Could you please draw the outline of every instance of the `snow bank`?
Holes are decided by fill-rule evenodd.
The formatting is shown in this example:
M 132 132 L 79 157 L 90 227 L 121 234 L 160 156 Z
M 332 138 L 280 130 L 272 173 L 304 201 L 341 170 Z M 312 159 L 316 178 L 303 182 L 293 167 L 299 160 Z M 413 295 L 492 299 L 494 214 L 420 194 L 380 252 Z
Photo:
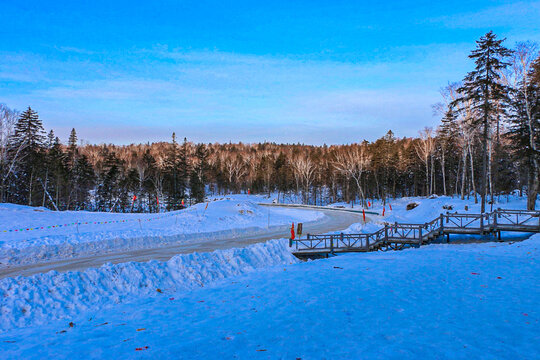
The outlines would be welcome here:
M 28 277 L 7 278 L 0 280 L 0 329 L 5 330 L 12 328 L 47 323 L 53 320 L 67 318 L 83 312 L 91 314 L 119 303 L 129 302 L 141 297 L 164 296 L 175 292 L 193 289 L 233 276 L 244 274 L 259 269 L 275 265 L 293 263 L 299 261 L 289 252 L 287 240 L 274 240 L 238 249 L 221 250 L 210 253 L 198 253 L 177 255 L 166 262 L 152 261 L 144 263 L 135 262 L 118 264 L 106 264 L 99 268 L 76 272 L 60 273 L 53 271 Z

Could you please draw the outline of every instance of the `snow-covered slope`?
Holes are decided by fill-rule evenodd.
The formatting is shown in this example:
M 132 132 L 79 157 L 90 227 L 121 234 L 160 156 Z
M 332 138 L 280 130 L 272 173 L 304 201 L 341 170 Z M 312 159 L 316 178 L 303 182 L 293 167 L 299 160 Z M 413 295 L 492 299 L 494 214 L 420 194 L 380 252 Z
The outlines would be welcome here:
M 0 204 L 0 265 L 37 262 L 49 259 L 67 258 L 111 251 L 128 250 L 161 246 L 169 244 L 198 240 L 264 233 L 270 227 L 285 225 L 294 222 L 306 222 L 320 219 L 324 214 L 315 211 L 262 207 L 256 203 L 264 199 L 260 197 L 236 195 L 206 204 L 200 204 L 184 210 L 160 214 L 125 214 L 66 211 L 58 212 L 45 209 L 9 204 Z

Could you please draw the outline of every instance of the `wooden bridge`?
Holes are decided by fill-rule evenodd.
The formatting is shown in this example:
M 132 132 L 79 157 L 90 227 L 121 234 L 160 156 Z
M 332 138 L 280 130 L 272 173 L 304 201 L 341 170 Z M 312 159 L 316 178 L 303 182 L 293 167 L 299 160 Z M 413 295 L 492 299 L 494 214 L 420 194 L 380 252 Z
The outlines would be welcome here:
M 443 214 L 431 221 L 423 224 L 387 224 L 382 228 L 374 233 L 358 234 L 343 234 L 319 235 L 307 234 L 307 238 L 290 240 L 290 247 L 295 247 L 293 254 L 300 258 L 326 257 L 330 254 L 353 252 L 359 252 L 395 250 L 400 250 L 407 247 L 417 247 L 445 237 L 448 243 L 451 234 L 484 235 L 494 235 L 501 241 L 501 231 L 532 233 L 540 233 L 540 211 L 511 210 L 499 209 L 492 212 L 481 214 L 469 214 L 449 213 Z

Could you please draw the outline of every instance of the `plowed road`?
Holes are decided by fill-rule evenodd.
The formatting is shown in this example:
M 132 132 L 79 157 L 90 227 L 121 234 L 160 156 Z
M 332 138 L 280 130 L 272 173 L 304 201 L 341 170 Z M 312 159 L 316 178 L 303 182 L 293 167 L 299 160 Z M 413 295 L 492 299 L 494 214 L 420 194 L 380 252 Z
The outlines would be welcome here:
M 166 261 L 178 254 L 198 252 L 210 252 L 215 250 L 242 247 L 252 244 L 279 238 L 285 238 L 290 236 L 290 225 L 272 226 L 263 234 L 251 235 L 240 235 L 233 237 L 208 233 L 208 241 L 198 239 L 192 242 L 186 241 L 176 244 L 172 244 L 160 247 L 117 252 L 104 253 L 81 257 L 56 260 L 32 264 L 16 265 L 0 269 L 0 278 L 19 276 L 28 276 L 34 274 L 46 272 L 53 270 L 63 272 L 98 267 L 106 263 L 143 262 L 151 260 Z M 342 230 L 361 220 L 360 214 L 341 211 L 317 209 L 325 214 L 324 218 L 311 222 L 303 223 L 303 233 L 323 233 Z M 312 209 L 306 209 L 303 211 L 315 211 Z

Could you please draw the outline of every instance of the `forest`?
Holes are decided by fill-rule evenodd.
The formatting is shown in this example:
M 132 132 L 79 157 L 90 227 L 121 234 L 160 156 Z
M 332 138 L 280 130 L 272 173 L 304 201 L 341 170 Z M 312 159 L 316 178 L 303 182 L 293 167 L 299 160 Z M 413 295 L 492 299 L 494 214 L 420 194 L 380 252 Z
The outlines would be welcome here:
M 433 113 L 441 119 L 437 128 L 424 128 L 414 137 L 397 138 L 391 130 L 375 141 L 360 140 L 353 144 L 324 146 L 266 143 L 249 144 L 239 143 L 195 143 L 179 138 L 173 132 L 171 141 L 148 144 L 117 145 L 109 144 L 96 145 L 80 143 L 74 128 L 66 145 L 51 130 L 46 132 L 37 111 L 30 107 L 21 112 L 0 104 L 0 201 L 33 206 L 42 206 L 56 210 L 80 210 L 126 212 L 155 212 L 180 209 L 191 204 L 205 201 L 205 196 L 235 193 L 266 194 L 277 193 L 281 202 L 291 198 L 307 204 L 323 205 L 336 202 L 360 203 L 365 205 L 369 198 L 385 201 L 390 198 L 409 196 L 453 195 L 481 202 L 483 211 L 493 202 L 493 198 L 516 191 L 528 196 L 527 207 L 534 210 L 539 186 L 540 168 L 540 58 L 537 45 L 530 42 L 517 43 L 513 48 L 507 48 L 504 41 L 490 31 L 479 39 L 469 57 L 475 66 L 461 81 L 451 82 L 441 88 L 441 101 L 433 106 Z

